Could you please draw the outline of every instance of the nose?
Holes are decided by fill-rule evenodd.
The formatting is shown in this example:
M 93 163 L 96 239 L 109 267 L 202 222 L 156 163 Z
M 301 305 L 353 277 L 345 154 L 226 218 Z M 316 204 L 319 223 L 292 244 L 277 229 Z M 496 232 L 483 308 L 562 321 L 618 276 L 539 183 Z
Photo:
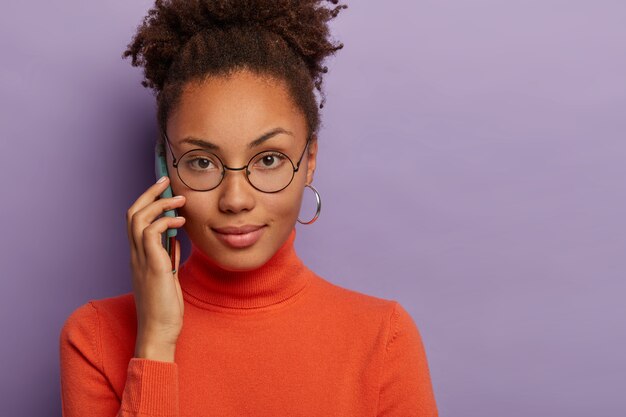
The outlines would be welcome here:
M 255 206 L 254 189 L 248 182 L 244 172 L 246 170 L 233 170 L 227 169 L 224 174 L 224 177 L 218 189 L 220 193 L 219 200 L 219 207 L 220 211 L 225 212 L 238 213 L 245 210 L 249 211 Z

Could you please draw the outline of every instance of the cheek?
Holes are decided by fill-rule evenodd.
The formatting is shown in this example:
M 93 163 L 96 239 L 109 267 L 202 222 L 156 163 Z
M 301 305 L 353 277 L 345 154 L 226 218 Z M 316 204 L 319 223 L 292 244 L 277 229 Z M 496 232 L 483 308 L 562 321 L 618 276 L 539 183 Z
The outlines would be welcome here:
M 217 202 L 211 193 L 202 193 L 187 189 L 179 194 L 184 196 L 186 200 L 185 204 L 178 210 L 179 214 L 186 219 L 185 226 L 194 227 L 198 224 L 206 223 L 207 218 L 213 216 L 217 209 Z
M 298 188 L 297 184 L 291 184 L 287 189 L 275 194 L 269 194 L 257 200 L 257 208 L 261 208 L 271 222 L 285 222 L 289 223 L 295 220 L 298 216 L 302 194 Z
M 185 225 L 190 225 L 200 220 L 201 216 L 206 216 L 208 210 L 217 204 L 216 202 L 212 201 L 212 197 L 211 193 L 198 192 L 190 189 L 182 183 L 176 174 L 174 176 L 170 176 L 172 190 L 174 195 L 180 195 L 184 196 L 186 201 L 184 206 L 180 207 L 178 210 L 178 214 L 186 218 Z

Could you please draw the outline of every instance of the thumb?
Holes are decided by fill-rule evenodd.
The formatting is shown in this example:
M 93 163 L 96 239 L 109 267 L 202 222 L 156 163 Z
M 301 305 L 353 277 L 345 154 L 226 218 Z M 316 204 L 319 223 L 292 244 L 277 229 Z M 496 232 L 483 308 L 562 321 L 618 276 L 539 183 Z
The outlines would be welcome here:
M 177 279 L 178 277 L 179 268 L 180 262 L 181 252 L 180 247 L 180 243 L 178 239 L 175 239 L 175 271 L 174 275 Z
M 175 248 L 175 261 L 176 271 L 173 275 L 175 286 L 177 292 L 179 303 L 181 310 L 181 315 L 183 314 L 184 308 L 184 304 L 182 290 L 179 279 L 178 275 L 179 271 L 180 259 L 180 242 L 176 239 Z
M 177 238 L 176 241 L 176 249 L 174 257 L 174 264 L 176 267 L 176 275 L 178 275 L 178 268 L 180 264 L 180 243 Z

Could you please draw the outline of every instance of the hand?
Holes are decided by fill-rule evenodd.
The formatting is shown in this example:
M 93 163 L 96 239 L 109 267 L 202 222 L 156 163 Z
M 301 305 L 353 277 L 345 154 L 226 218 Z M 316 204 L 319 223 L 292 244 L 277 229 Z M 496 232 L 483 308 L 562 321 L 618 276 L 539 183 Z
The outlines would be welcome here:
M 135 357 L 145 357 L 149 354 L 154 355 L 154 359 L 164 360 L 164 356 L 173 361 L 173 352 L 183 324 L 184 304 L 178 274 L 180 259 L 180 243 L 176 240 L 175 251 L 175 265 L 176 273 L 172 274 L 171 260 L 162 243 L 161 236 L 169 228 L 180 228 L 186 220 L 181 217 L 175 218 L 164 216 L 154 221 L 158 216 L 165 211 L 183 206 L 186 197 L 158 198 L 171 182 L 167 176 L 164 182 L 154 184 L 143 193 L 127 211 L 127 229 L 131 253 L 131 263 L 133 286 L 137 316 L 137 335 Z

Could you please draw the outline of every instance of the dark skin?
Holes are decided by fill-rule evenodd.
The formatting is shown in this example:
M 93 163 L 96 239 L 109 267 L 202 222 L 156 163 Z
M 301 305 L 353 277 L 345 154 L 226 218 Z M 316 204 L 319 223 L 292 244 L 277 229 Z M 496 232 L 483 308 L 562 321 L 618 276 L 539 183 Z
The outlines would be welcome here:
M 254 189 L 247 181 L 242 171 L 228 171 L 220 186 L 208 192 L 192 191 L 180 181 L 172 164 L 172 156 L 168 149 L 167 158 L 170 178 L 163 182 L 154 184 L 136 200 L 127 212 L 128 233 L 131 250 L 131 263 L 138 322 L 135 357 L 174 362 L 176 343 L 183 325 L 184 305 L 177 272 L 172 276 L 170 259 L 161 244 L 161 235 L 168 228 L 184 227 L 192 243 L 223 269 L 237 271 L 256 269 L 269 260 L 283 244 L 294 227 L 300 210 L 305 184 L 311 184 L 316 164 L 317 139 L 314 135 L 306 150 L 299 169 L 290 185 L 280 192 L 269 194 Z M 288 155 L 295 164 L 305 148 L 307 133 L 306 117 L 295 105 L 284 83 L 243 69 L 228 77 L 215 77 L 186 85 L 179 104 L 168 119 L 167 134 L 174 153 L 177 157 L 198 146 L 180 142 L 187 136 L 207 139 L 220 147 L 215 152 L 228 167 L 240 167 L 246 164 L 254 154 L 266 150 L 278 150 Z M 218 240 L 212 227 L 239 226 L 246 224 L 264 225 L 264 232 L 256 243 L 246 248 L 232 248 Z M 280 127 L 293 134 L 278 133 L 252 150 L 248 148 L 248 143 L 276 127 Z M 155 220 L 162 212 L 175 207 L 182 219 L 165 217 Z M 160 195 L 170 183 L 176 198 L 158 199 Z M 179 267 L 180 244 L 176 244 L 176 271 Z

